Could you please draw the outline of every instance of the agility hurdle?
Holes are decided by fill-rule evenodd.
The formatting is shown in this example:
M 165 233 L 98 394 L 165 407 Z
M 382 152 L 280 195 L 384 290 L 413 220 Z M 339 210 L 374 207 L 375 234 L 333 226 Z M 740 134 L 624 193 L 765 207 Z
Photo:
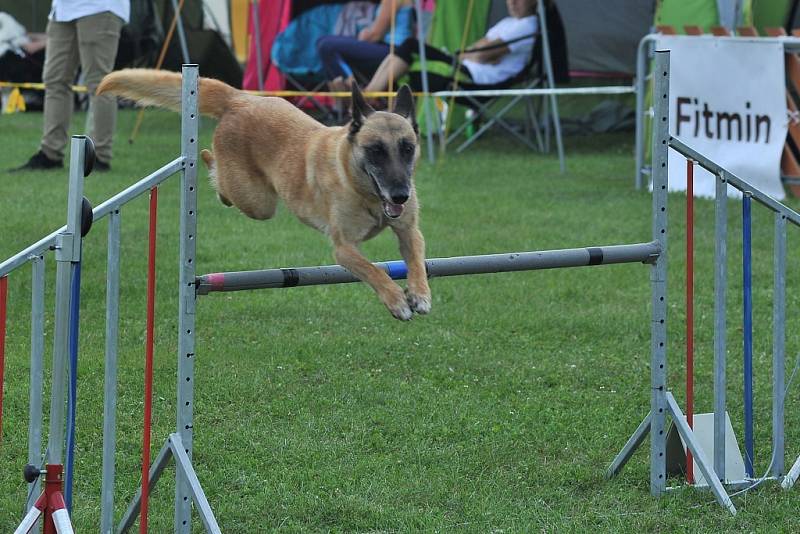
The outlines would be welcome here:
M 665 416 L 669 414 L 687 449 L 687 478 L 691 483 L 692 461 L 696 464 L 719 503 L 735 515 L 736 510 L 723 485 L 748 488 L 759 484 L 764 480 L 779 480 L 784 488 L 790 488 L 800 474 L 800 457 L 786 477 L 784 470 L 785 331 L 786 228 L 787 222 L 800 227 L 800 215 L 762 192 L 669 134 L 669 51 L 657 51 L 655 59 L 655 68 L 653 152 L 653 202 L 668 183 L 668 150 L 675 150 L 687 159 L 687 184 L 691 186 L 694 164 L 699 165 L 716 176 L 715 215 L 714 363 L 713 466 L 699 444 L 692 426 L 693 401 L 692 296 L 692 260 L 691 239 L 693 228 L 691 188 L 687 193 L 687 416 L 686 418 L 666 385 L 665 328 L 666 319 L 654 321 L 651 410 L 607 470 L 607 477 L 616 476 L 649 432 L 651 439 L 651 492 L 657 496 L 667 491 L 666 452 L 667 435 L 664 431 Z M 772 211 L 775 219 L 773 324 L 772 453 L 768 473 L 762 477 L 755 477 L 753 465 L 754 454 L 753 433 L 751 248 L 751 204 L 752 200 Z M 726 478 L 726 379 L 727 195 L 728 185 L 742 192 L 743 252 L 743 322 L 745 465 L 745 477 L 739 481 Z M 654 310 L 662 296 L 654 292 Z M 663 233 L 667 233 L 665 217 Z M 666 285 L 666 275 L 660 278 Z
M 178 478 L 175 503 L 175 532 L 188 533 L 192 500 L 207 532 L 221 532 L 191 463 L 193 427 L 192 423 L 195 345 L 194 307 L 196 296 L 213 292 L 275 287 L 286 287 L 355 282 L 359 280 L 340 266 L 304 267 L 293 269 L 275 269 L 252 273 L 220 273 L 195 277 L 196 211 L 197 67 L 184 66 L 182 155 L 174 161 L 96 208 L 93 215 L 96 220 L 109 216 L 106 352 L 101 532 L 126 532 L 140 513 L 146 530 L 147 496 L 157 483 L 170 458 L 175 458 Z M 112 523 L 114 474 L 117 328 L 119 285 L 120 208 L 128 201 L 156 188 L 164 179 L 178 172 L 182 173 L 182 192 L 180 238 L 181 242 L 179 292 L 179 320 L 177 432 L 171 434 L 151 465 L 147 454 L 148 430 L 145 422 L 142 485 L 137 491 L 116 529 Z M 661 257 L 662 243 L 657 237 L 651 242 L 559 250 L 431 259 L 426 264 L 430 276 L 434 277 L 629 263 L 653 264 Z M 71 231 L 66 226 L 0 265 L 0 279 L 29 260 L 34 262 L 35 287 L 43 287 L 44 272 L 42 254 Z M 80 183 L 84 140 L 74 138 L 71 171 L 70 206 L 76 205 Z M 48 450 L 48 463 L 60 461 L 63 437 L 57 424 L 49 438 L 54 447 Z M 379 263 L 395 279 L 406 278 L 406 269 L 403 261 Z M 63 393 L 52 398 L 51 411 L 63 411 Z M 31 451 L 29 463 L 37 466 L 40 450 Z M 54 355 L 54 364 L 60 364 L 64 358 L 60 352 Z M 64 312 L 62 321 L 67 328 L 69 314 Z M 53 376 L 64 376 L 63 364 Z M 146 385 L 152 369 L 146 364 Z M 58 301 L 69 302 L 65 292 Z M 37 314 L 41 314 L 42 305 L 37 305 Z M 32 427 L 38 418 L 31 416 Z M 40 321 L 35 331 L 42 330 Z M 63 286 L 69 288 L 69 280 Z
M 180 240 L 178 381 L 177 432 L 170 434 L 153 463 L 144 461 L 143 485 L 132 500 L 116 531 L 123 532 L 130 528 L 140 512 L 146 518 L 148 493 L 154 488 L 171 457 L 175 459 L 178 480 L 175 503 L 175 532 L 191 532 L 190 517 L 192 501 L 207 532 L 221 532 L 191 462 L 195 337 L 194 311 L 197 296 L 215 292 L 345 283 L 358 281 L 341 266 L 304 267 L 195 276 L 195 248 L 196 244 L 197 66 L 184 66 L 182 156 L 93 210 L 95 220 L 109 215 L 109 275 L 107 299 L 106 378 L 105 395 L 102 532 L 112 532 L 114 463 L 116 382 L 116 301 L 119 291 L 119 246 L 120 206 L 150 190 L 174 173 L 182 173 Z M 608 474 L 617 474 L 649 432 L 651 436 L 651 493 L 661 496 L 666 490 L 666 417 L 670 414 L 719 502 L 735 514 L 734 507 L 716 474 L 704 455 L 666 383 L 667 351 L 667 148 L 684 149 L 678 140 L 669 137 L 667 127 L 668 52 L 657 54 L 658 71 L 657 94 L 665 97 L 658 99 L 656 117 L 662 117 L 654 134 L 654 153 L 659 167 L 654 175 L 652 240 L 640 243 L 546 251 L 430 259 L 426 265 L 431 277 L 603 265 L 635 262 L 650 265 L 652 310 L 651 331 L 651 410 L 612 465 Z M 85 141 L 74 139 L 70 173 L 70 188 L 71 223 L 0 265 L 0 279 L 30 260 L 34 267 L 34 302 L 39 298 L 36 287 L 43 286 L 43 254 L 52 246 L 80 250 L 80 241 L 75 237 L 78 226 L 73 211 L 77 210 Z M 54 383 L 61 381 L 65 371 L 66 341 L 67 321 L 57 317 L 59 333 L 54 358 Z M 52 415 L 50 441 L 55 447 L 48 449 L 48 464 L 59 465 L 63 448 L 63 425 L 53 428 Z M 800 216 L 752 189 L 752 197 L 783 214 L 796 225 Z M 405 278 L 405 264 L 401 261 L 378 263 L 393 279 Z M 51 413 L 63 413 L 64 391 L 51 398 Z M 59 282 L 57 310 L 67 301 L 69 283 Z M 729 173 L 722 173 L 727 183 L 747 185 Z M 707 161 L 698 154 L 689 154 L 698 162 Z M 57 260 L 67 264 L 71 257 Z M 34 456 L 37 465 L 40 451 Z
M 197 65 L 187 65 L 183 68 L 181 155 L 89 212 L 82 196 L 83 177 L 89 173 L 93 160 L 92 143 L 84 136 L 74 136 L 71 143 L 68 224 L 18 253 L 0 264 L 0 286 L 4 294 L 9 274 L 28 263 L 32 263 L 31 372 L 28 445 L 29 453 L 24 477 L 30 483 L 27 514 L 16 533 L 28 532 L 41 520 L 45 532 L 69 532 L 69 516 L 60 510 L 70 509 L 69 497 L 61 508 L 54 507 L 51 492 L 70 497 L 72 483 L 70 469 L 63 478 L 65 425 L 67 436 L 66 464 L 69 468 L 73 459 L 76 367 L 77 357 L 77 318 L 82 234 L 82 223 L 108 217 L 108 244 L 103 445 L 101 533 L 114 532 L 113 513 L 116 430 L 117 351 L 121 210 L 124 205 L 147 192 L 151 192 L 151 222 L 154 222 L 158 185 L 176 173 L 182 176 L 180 273 L 179 286 L 179 325 L 181 333 L 194 329 L 194 261 L 196 233 L 196 175 L 198 130 L 197 89 Z M 183 377 L 192 375 L 193 339 L 184 335 L 179 342 L 179 404 L 176 431 L 167 440 L 158 461 L 165 463 L 172 457 L 176 459 L 176 531 L 189 533 L 192 498 L 209 531 L 220 532 L 212 514 L 202 514 L 208 506 L 191 465 L 192 392 Z M 43 378 L 45 256 L 53 252 L 57 263 L 53 371 L 47 456 L 42 460 L 42 400 Z M 143 480 L 147 481 L 149 461 L 149 423 L 145 420 Z M 152 361 L 152 318 L 148 312 L 148 362 Z M 35 501 L 30 497 L 38 491 L 44 474 L 47 497 Z M 68 416 L 65 421 L 66 378 L 71 380 L 68 401 Z M 146 491 L 140 526 L 146 532 Z M 154 227 L 151 223 L 150 250 L 154 249 Z M 5 315 L 5 300 L 0 298 L 0 315 Z M 148 305 L 152 310 L 152 294 L 148 290 Z M 0 342 L 0 357 L 5 349 Z M 152 366 L 147 370 L 152 380 Z

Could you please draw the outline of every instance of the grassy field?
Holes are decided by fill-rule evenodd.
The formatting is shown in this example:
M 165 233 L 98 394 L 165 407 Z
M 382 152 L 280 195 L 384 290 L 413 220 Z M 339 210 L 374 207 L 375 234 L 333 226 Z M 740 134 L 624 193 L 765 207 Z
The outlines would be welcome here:
M 404 324 L 392 319 L 369 289 L 360 284 L 208 296 L 198 301 L 194 464 L 223 532 L 532 532 L 799 531 L 800 494 L 767 484 L 734 499 L 740 513 L 733 519 L 707 493 L 681 489 L 657 500 L 649 495 L 648 447 L 639 452 L 616 480 L 604 481 L 605 468 L 649 410 L 649 269 L 640 265 L 613 266 L 432 280 L 433 313 Z M 417 180 L 429 257 L 639 242 L 650 240 L 650 194 L 633 190 L 632 133 L 567 139 L 568 173 L 559 175 L 556 157 L 529 153 L 501 136 L 479 143 L 467 153 L 420 164 Z M 74 523 L 80 532 L 97 531 L 100 506 L 106 223 L 98 222 L 84 245 Z M 147 199 L 142 197 L 124 209 L 116 502 L 119 519 L 139 482 L 144 354 Z M 330 244 L 282 209 L 274 221 L 256 222 L 220 205 L 205 182 L 199 191 L 198 272 L 332 264 Z M 10 299 L 5 386 L 6 402 L 0 460 L 0 530 L 8 532 L 19 518 L 27 490 L 20 473 L 26 461 L 30 286 L 27 266 L 8 278 Z M 157 332 L 153 448 L 157 451 L 174 427 L 176 361 L 178 180 L 165 183 L 159 196 Z M 60 226 L 65 219 L 66 171 L 11 174 L 0 172 L 0 257 L 5 258 Z M 126 143 L 135 113 L 122 111 L 112 173 L 90 175 L 85 190 L 95 205 L 178 155 L 178 116 L 149 111 L 135 145 Z M 757 471 L 763 472 L 769 464 L 772 265 L 772 215 L 755 209 L 754 249 Z M 713 204 L 700 200 L 697 205 L 697 411 L 710 411 L 713 323 Z M 683 402 L 683 196 L 671 200 L 670 311 L 670 383 Z M 729 407 L 737 434 L 742 436 L 739 202 L 730 202 Z M 21 164 L 35 151 L 41 128 L 39 113 L 0 117 L 0 169 Z M 798 236 L 790 230 L 787 365 L 791 371 L 800 348 Z M 151 533 L 171 532 L 173 488 L 171 466 L 151 498 Z M 794 383 L 787 396 L 787 465 L 800 453 L 800 385 Z M 365 253 L 374 260 L 398 258 L 395 239 L 387 233 L 366 244 Z M 48 343 L 51 347 L 53 281 L 48 278 Z M 201 146 L 209 145 L 212 122 L 203 123 Z M 76 115 L 75 131 L 81 131 L 85 115 Z

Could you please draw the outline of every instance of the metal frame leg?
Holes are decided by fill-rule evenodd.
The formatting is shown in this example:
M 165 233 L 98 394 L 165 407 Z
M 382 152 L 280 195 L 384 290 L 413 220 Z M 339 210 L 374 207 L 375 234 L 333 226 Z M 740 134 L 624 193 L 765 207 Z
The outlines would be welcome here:
M 652 412 L 648 412 L 647 415 L 637 428 L 624 446 L 614 459 L 608 468 L 605 475 L 606 479 L 612 478 L 619 473 L 642 443 L 649 433 L 651 428 L 651 418 Z
M 44 362 L 44 315 L 45 283 L 45 257 L 37 255 L 31 259 L 32 265 L 31 346 L 30 382 L 29 387 L 29 420 L 28 443 L 28 464 L 39 466 L 42 462 L 42 452 L 41 447 L 42 439 Z M 26 513 L 33 507 L 32 497 L 41 492 L 41 482 L 39 478 L 29 484 Z
M 150 468 L 149 472 L 148 487 L 151 492 L 155 487 L 161 475 L 168 464 L 172 453 L 169 440 L 162 447 L 159 453 Z M 141 502 L 141 485 L 137 490 L 117 529 L 117 534 L 121 534 L 125 532 L 132 526 L 140 512 Z
M 774 258 L 773 327 L 773 402 L 772 425 L 772 475 L 779 478 L 784 473 L 785 445 L 784 426 L 785 422 L 784 411 L 785 389 L 785 321 L 786 303 L 785 297 L 786 279 L 786 217 L 776 212 L 774 224 L 775 233 Z
M 652 204 L 653 218 L 653 239 L 660 244 L 661 253 L 651 270 L 651 306 L 652 310 L 651 331 L 651 440 L 650 462 L 651 466 L 650 481 L 651 493 L 656 496 L 662 495 L 666 490 L 666 463 L 667 367 L 667 254 L 668 220 L 667 216 L 668 186 L 668 105 L 670 56 L 668 51 L 656 52 L 656 70 L 659 74 L 656 79 L 655 99 L 656 121 L 652 139 L 654 168 Z
M 101 501 L 101 534 L 113 533 L 114 496 L 117 392 L 117 357 L 119 310 L 120 260 L 120 242 L 121 222 L 119 209 L 115 209 L 109 214 L 108 233 L 106 310 L 106 333 L 104 395 L 103 454 Z
M 781 484 L 784 489 L 789 489 L 793 487 L 797 480 L 800 475 L 800 458 L 799 456 L 790 470 L 784 478 Z
M 495 124 L 502 126 L 505 130 L 531 149 L 535 150 L 536 148 L 531 141 L 513 129 L 511 125 L 502 119 L 503 115 L 517 103 L 523 96 L 516 96 L 499 111 L 495 114 L 474 134 L 455 150 L 460 153 L 473 143 L 485 132 Z M 479 114 L 489 114 L 488 109 L 491 103 L 483 104 L 471 98 L 470 99 L 479 109 Z
M 221 534 L 221 530 L 217 522 L 187 453 L 183 441 L 178 433 L 172 433 L 164 444 L 149 470 L 149 480 L 148 487 L 152 492 L 172 457 L 176 461 L 176 469 L 185 480 L 198 514 L 203 522 L 206 532 L 213 534 Z M 133 524 L 140 513 L 142 489 L 141 485 L 137 490 L 117 529 L 117 534 L 125 533 Z
M 696 439 L 693 432 L 689 427 L 684 415 L 680 409 L 671 392 L 666 392 L 666 400 L 670 414 L 677 429 L 693 456 L 694 463 L 700 470 L 720 505 L 730 511 L 732 515 L 736 515 L 736 509 L 725 490 L 702 449 Z
M 181 436 L 186 455 L 191 459 L 193 446 L 194 374 L 195 346 L 195 275 L 197 231 L 197 182 L 199 121 L 197 92 L 198 92 L 198 65 L 184 65 L 183 70 L 181 152 L 185 159 L 181 176 L 180 253 L 178 321 L 179 331 L 177 361 L 177 383 L 176 430 Z M 190 534 L 191 504 L 189 500 L 189 487 L 186 479 L 180 470 L 176 473 L 174 533 Z

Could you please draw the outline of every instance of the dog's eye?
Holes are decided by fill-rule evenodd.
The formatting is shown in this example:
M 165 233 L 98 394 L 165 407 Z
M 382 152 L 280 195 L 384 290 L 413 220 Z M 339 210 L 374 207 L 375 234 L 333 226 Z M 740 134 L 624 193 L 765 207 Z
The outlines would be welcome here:
M 415 148 L 413 144 L 406 141 L 399 143 L 399 149 L 401 154 L 405 156 L 409 156 L 413 155 Z
M 365 148 L 366 152 L 371 156 L 377 157 L 386 156 L 386 150 L 383 144 L 377 143 L 379 144 L 367 145 Z

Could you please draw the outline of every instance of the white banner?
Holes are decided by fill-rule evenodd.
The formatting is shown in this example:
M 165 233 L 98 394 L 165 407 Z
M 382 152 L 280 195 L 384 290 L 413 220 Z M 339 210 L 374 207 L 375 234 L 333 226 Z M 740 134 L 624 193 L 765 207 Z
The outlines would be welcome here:
M 661 36 L 656 43 L 656 50 L 670 50 L 670 134 L 774 198 L 782 199 L 785 195 L 780 176 L 780 160 L 788 128 L 783 45 L 779 40 L 710 37 L 702 36 Z M 686 190 L 686 158 L 670 149 L 669 164 L 669 190 Z M 713 197 L 715 192 L 715 177 L 697 166 L 694 175 L 695 196 Z M 729 194 L 734 194 L 733 188 L 729 188 Z

